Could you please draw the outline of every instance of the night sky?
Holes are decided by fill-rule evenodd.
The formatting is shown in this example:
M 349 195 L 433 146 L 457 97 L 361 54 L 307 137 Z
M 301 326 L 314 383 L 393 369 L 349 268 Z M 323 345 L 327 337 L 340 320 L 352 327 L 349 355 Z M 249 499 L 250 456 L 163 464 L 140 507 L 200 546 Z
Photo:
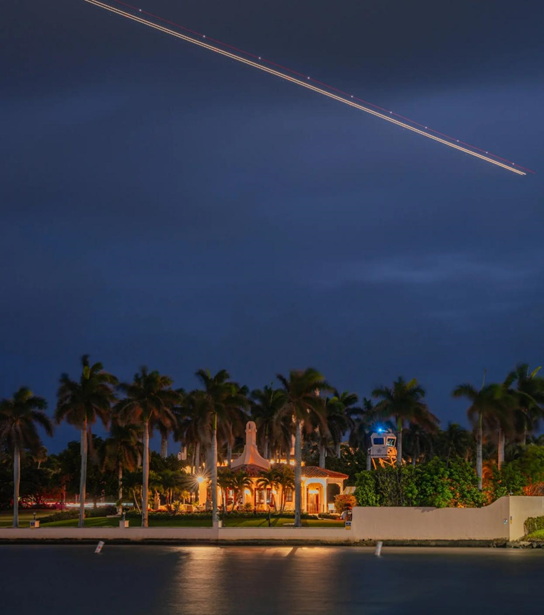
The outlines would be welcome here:
M 466 403 L 449 397 L 453 386 L 467 381 L 478 384 L 486 367 L 491 381 L 502 379 L 517 361 L 544 364 L 544 119 L 543 1 L 437 0 L 135 0 L 142 8 L 287 66 L 538 171 L 522 178 L 306 90 L 76 0 L 15 0 L 3 3 L 0 36 L 2 51 L 0 169 L 0 397 L 8 396 L 25 384 L 54 404 L 59 373 L 79 374 L 79 357 L 86 352 L 124 380 L 144 364 L 173 376 L 177 387 L 193 388 L 196 368 L 228 369 L 234 379 L 253 388 L 272 382 L 275 373 L 315 365 L 335 386 L 368 396 L 373 386 L 391 383 L 396 376 L 417 377 L 428 392 L 430 407 L 443 421 L 465 422 Z M 47 447 L 55 451 L 78 434 L 63 425 Z

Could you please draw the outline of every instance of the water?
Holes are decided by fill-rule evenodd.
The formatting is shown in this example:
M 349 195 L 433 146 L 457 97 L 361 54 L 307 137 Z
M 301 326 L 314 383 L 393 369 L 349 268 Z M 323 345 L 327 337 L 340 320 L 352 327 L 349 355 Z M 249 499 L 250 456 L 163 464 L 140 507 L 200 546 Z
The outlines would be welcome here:
M 101 555 L 94 555 L 94 546 L 0 546 L 0 613 L 21 615 L 55 613 L 135 615 L 189 615 L 356 614 L 482 614 L 544 613 L 541 586 L 544 573 L 544 550 L 446 549 L 395 549 L 384 547 L 382 557 L 376 559 L 372 549 L 320 547 L 168 547 L 110 546 L 106 544 Z

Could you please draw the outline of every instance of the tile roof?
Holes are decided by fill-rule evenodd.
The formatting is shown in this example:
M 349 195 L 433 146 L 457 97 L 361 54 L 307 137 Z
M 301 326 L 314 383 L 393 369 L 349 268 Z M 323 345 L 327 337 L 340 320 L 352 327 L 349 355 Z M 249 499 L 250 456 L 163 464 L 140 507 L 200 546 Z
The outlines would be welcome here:
M 346 474 L 329 470 L 315 466 L 302 466 L 302 476 L 306 478 L 331 478 L 340 480 L 344 480 L 348 478 Z M 262 472 L 266 471 L 266 469 L 254 464 L 245 464 L 232 470 L 235 472 L 244 471 L 251 477 L 260 477 Z M 272 467 L 277 467 L 286 464 L 277 464 Z
M 326 478 L 347 479 L 349 475 L 342 473 L 329 470 L 315 466 L 302 466 L 302 476 L 308 478 Z

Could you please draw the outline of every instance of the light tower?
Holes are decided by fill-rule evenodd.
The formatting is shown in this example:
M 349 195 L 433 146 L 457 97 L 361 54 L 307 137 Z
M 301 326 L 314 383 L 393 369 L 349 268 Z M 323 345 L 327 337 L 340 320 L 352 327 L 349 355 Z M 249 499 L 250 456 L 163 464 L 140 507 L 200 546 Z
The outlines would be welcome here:
M 371 434 L 371 446 L 367 452 L 367 470 L 378 467 L 395 466 L 397 461 L 396 437 L 392 432 L 379 428 L 375 432 Z

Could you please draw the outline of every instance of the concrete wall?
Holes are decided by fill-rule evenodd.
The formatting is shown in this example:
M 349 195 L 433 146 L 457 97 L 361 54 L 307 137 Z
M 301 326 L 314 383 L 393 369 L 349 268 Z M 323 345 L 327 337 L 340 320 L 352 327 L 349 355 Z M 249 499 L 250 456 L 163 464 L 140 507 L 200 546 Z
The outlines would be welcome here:
M 315 528 L 309 527 L 297 529 L 292 527 L 274 528 L 152 528 L 144 529 L 137 527 L 127 529 L 113 528 L 50 528 L 44 527 L 34 530 L 27 528 L 14 529 L 6 528 L 0 529 L 0 540 L 103 540 L 107 541 L 122 540 L 140 541 L 145 540 L 207 542 L 220 541 L 302 541 L 332 543 L 353 542 L 365 540 L 396 540 L 400 541 L 419 540 L 441 541 L 445 540 L 512 541 L 521 539 L 525 535 L 524 524 L 527 517 L 544 516 L 544 497 L 505 497 L 487 507 L 479 509 L 392 508 L 376 508 L 356 507 L 353 511 L 352 529 L 336 528 Z
M 338 543 L 352 541 L 352 531 L 341 528 L 224 528 L 217 529 L 209 528 L 130 528 L 126 529 L 116 528 L 66 528 L 58 527 L 52 528 L 43 527 L 34 530 L 27 528 L 0 528 L 0 540 L 68 540 L 111 541 L 128 540 L 137 542 L 142 540 L 208 542 L 220 540 L 233 541 L 304 541 Z
M 386 508 L 358 507 L 353 510 L 353 533 L 356 540 L 515 540 L 519 540 L 525 535 L 524 522 L 528 517 L 544 515 L 544 497 L 503 497 L 489 506 L 480 509 L 470 508 L 415 508 L 390 507 Z

